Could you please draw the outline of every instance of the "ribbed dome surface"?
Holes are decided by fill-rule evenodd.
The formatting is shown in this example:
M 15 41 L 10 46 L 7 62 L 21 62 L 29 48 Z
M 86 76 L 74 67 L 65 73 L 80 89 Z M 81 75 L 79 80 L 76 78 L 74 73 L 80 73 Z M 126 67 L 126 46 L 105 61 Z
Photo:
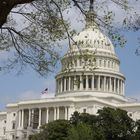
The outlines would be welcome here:
M 75 36 L 73 38 L 74 42 L 71 48 L 72 51 L 75 51 L 80 48 L 81 49 L 95 50 L 105 52 L 111 53 L 115 54 L 114 48 L 109 38 L 100 31 L 100 29 L 99 29 L 95 26 L 91 26 L 90 28 L 86 28 L 81 32 Z

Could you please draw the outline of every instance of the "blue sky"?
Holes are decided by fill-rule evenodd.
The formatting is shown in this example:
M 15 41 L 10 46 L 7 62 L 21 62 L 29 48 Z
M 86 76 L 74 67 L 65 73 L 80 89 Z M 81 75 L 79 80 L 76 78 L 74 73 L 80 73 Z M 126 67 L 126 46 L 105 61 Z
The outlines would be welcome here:
M 54 77 L 56 73 L 50 74 L 49 75 L 46 79 L 40 76 L 32 70 L 30 69 L 26 69 L 23 73 L 23 74 L 17 76 L 15 73 L 7 73 L 9 74 L 0 73 L 0 110 L 4 109 L 6 104 L 12 102 L 14 102 L 20 100 L 36 98 L 40 98 L 41 92 L 42 91 L 47 87 L 49 89 L 47 93 L 52 94 L 55 92 L 55 79 Z M 126 47 L 122 48 L 116 48 L 116 52 L 121 62 L 120 68 L 122 73 L 125 75 L 126 79 L 126 87 L 125 92 L 126 90 L 126 96 L 140 99 L 140 56 L 135 56 L 135 51 L 138 46 L 138 42 L 137 37 L 140 36 L 140 33 L 136 33 L 131 32 L 127 33 L 126 32 L 127 42 Z
M 126 93 L 125 91 L 126 96 L 132 97 L 140 99 L 140 56 L 137 56 L 135 53 L 136 49 L 140 44 L 138 44 L 138 42 L 137 37 L 140 36 L 140 33 L 136 33 L 128 32 L 130 33 L 126 33 L 127 41 L 126 47 L 122 48 L 116 48 L 116 53 L 117 53 L 119 58 L 121 62 L 120 68 L 122 73 L 125 75 L 126 79 L 125 88 L 126 86 Z

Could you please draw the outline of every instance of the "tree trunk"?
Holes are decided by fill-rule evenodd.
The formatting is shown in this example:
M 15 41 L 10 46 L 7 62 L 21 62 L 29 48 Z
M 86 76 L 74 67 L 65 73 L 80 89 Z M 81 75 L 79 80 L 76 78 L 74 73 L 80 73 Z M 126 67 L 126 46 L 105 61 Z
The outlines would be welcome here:
M 19 4 L 23 4 L 30 3 L 35 0 L 0 0 L 0 28 L 2 28 L 3 24 L 6 23 L 7 18 L 10 12 L 13 8 Z

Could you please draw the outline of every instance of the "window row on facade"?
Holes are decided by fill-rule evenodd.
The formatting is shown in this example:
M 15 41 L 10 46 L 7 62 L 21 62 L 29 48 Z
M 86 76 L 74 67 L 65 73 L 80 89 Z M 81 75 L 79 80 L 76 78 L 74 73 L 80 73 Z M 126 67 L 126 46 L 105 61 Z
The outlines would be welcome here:
M 71 47 L 74 49 L 78 49 L 79 45 L 81 48 L 101 48 L 109 50 L 112 50 L 112 47 L 110 42 L 106 42 L 106 38 L 103 40 L 97 40 L 99 39 L 93 40 L 88 39 L 86 40 L 74 42 L 76 43 Z M 85 35 L 85 38 L 89 37 Z M 104 37 L 100 37 L 98 38 L 102 38 Z
M 69 76 L 60 78 L 56 80 L 56 90 L 58 94 L 63 92 L 72 91 L 79 91 L 77 90 L 84 91 L 90 91 L 88 90 L 97 91 L 109 92 L 116 93 L 122 95 L 124 95 L 124 81 L 121 79 L 113 77 L 104 76 L 96 75 L 97 76 L 89 75 L 77 75 L 75 76 Z

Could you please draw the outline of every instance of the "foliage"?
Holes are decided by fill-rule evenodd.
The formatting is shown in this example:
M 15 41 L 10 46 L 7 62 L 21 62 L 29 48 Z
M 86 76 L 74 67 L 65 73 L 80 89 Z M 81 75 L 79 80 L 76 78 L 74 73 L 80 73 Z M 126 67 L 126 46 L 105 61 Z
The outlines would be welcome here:
M 91 127 L 84 123 L 80 123 L 82 124 L 77 124 L 77 126 L 72 126 L 69 131 L 68 138 L 67 136 L 66 140 L 94 140 L 94 137 L 93 136 Z
M 135 140 L 140 140 L 140 120 L 137 120 L 136 123 L 136 129 L 135 136 Z
M 30 136 L 30 140 L 65 140 L 66 136 L 67 138 L 69 127 L 70 129 L 70 123 L 68 121 L 64 120 L 56 120 L 58 121 L 54 121 L 42 126 L 40 129 L 41 129 L 40 133 L 38 133 L 34 135 Z
M 19 0 L 0 0 L 0 27 L 1 31 L 0 36 L 0 52 L 8 54 L 8 58 L 0 63 L 0 70 L 7 70 L 17 69 L 21 71 L 27 66 L 31 67 L 42 76 L 46 76 L 47 73 L 53 71 L 56 64 L 60 57 L 59 49 L 60 49 L 61 41 L 67 38 L 70 46 L 72 41 L 73 43 L 72 36 L 75 31 L 70 25 L 71 21 L 69 19 L 69 11 L 75 10 L 78 14 L 82 13 L 81 19 L 85 17 L 89 18 L 92 22 L 96 22 L 100 29 L 104 32 L 108 34 L 116 46 L 124 46 L 127 40 L 119 33 L 123 30 L 120 31 L 114 26 L 115 16 L 116 13 L 108 6 L 113 4 L 119 8 L 127 14 L 124 16 L 120 25 L 122 25 L 121 27 L 126 30 L 131 30 L 138 31 L 140 27 L 139 14 L 135 12 L 131 6 L 131 2 L 127 0 L 107 0 L 99 1 L 95 0 L 56 0 Z M 92 17 L 87 14 L 93 10 Z M 137 4 L 138 2 L 137 0 L 133 1 Z M 91 2 L 89 11 L 89 1 Z
M 79 112 L 75 111 L 72 115 L 72 117 L 70 119 L 71 124 L 75 125 L 75 126 L 81 123 L 85 123 L 86 124 L 91 125 L 97 121 L 97 120 L 95 115 L 91 115 L 87 113 L 82 113 L 80 114 Z
M 128 116 L 126 111 L 119 109 L 104 108 L 103 110 L 99 110 L 98 113 L 99 114 L 97 118 L 98 118 L 98 127 L 100 127 L 103 131 L 106 139 L 110 140 L 112 139 L 117 140 L 121 139 L 126 140 L 132 139 L 131 137 L 133 136 L 134 132 L 135 124 L 133 120 Z
M 97 115 L 91 115 L 87 113 L 82 113 L 74 112 L 74 113 L 69 121 L 63 120 L 59 120 L 52 122 L 49 123 L 41 127 L 41 132 L 31 136 L 30 135 L 30 140 L 139 140 L 140 138 L 140 120 L 136 121 L 137 122 L 134 121 L 128 116 L 126 111 L 116 108 L 118 109 L 113 109 L 108 107 L 102 108 L 104 109 L 99 110 Z

